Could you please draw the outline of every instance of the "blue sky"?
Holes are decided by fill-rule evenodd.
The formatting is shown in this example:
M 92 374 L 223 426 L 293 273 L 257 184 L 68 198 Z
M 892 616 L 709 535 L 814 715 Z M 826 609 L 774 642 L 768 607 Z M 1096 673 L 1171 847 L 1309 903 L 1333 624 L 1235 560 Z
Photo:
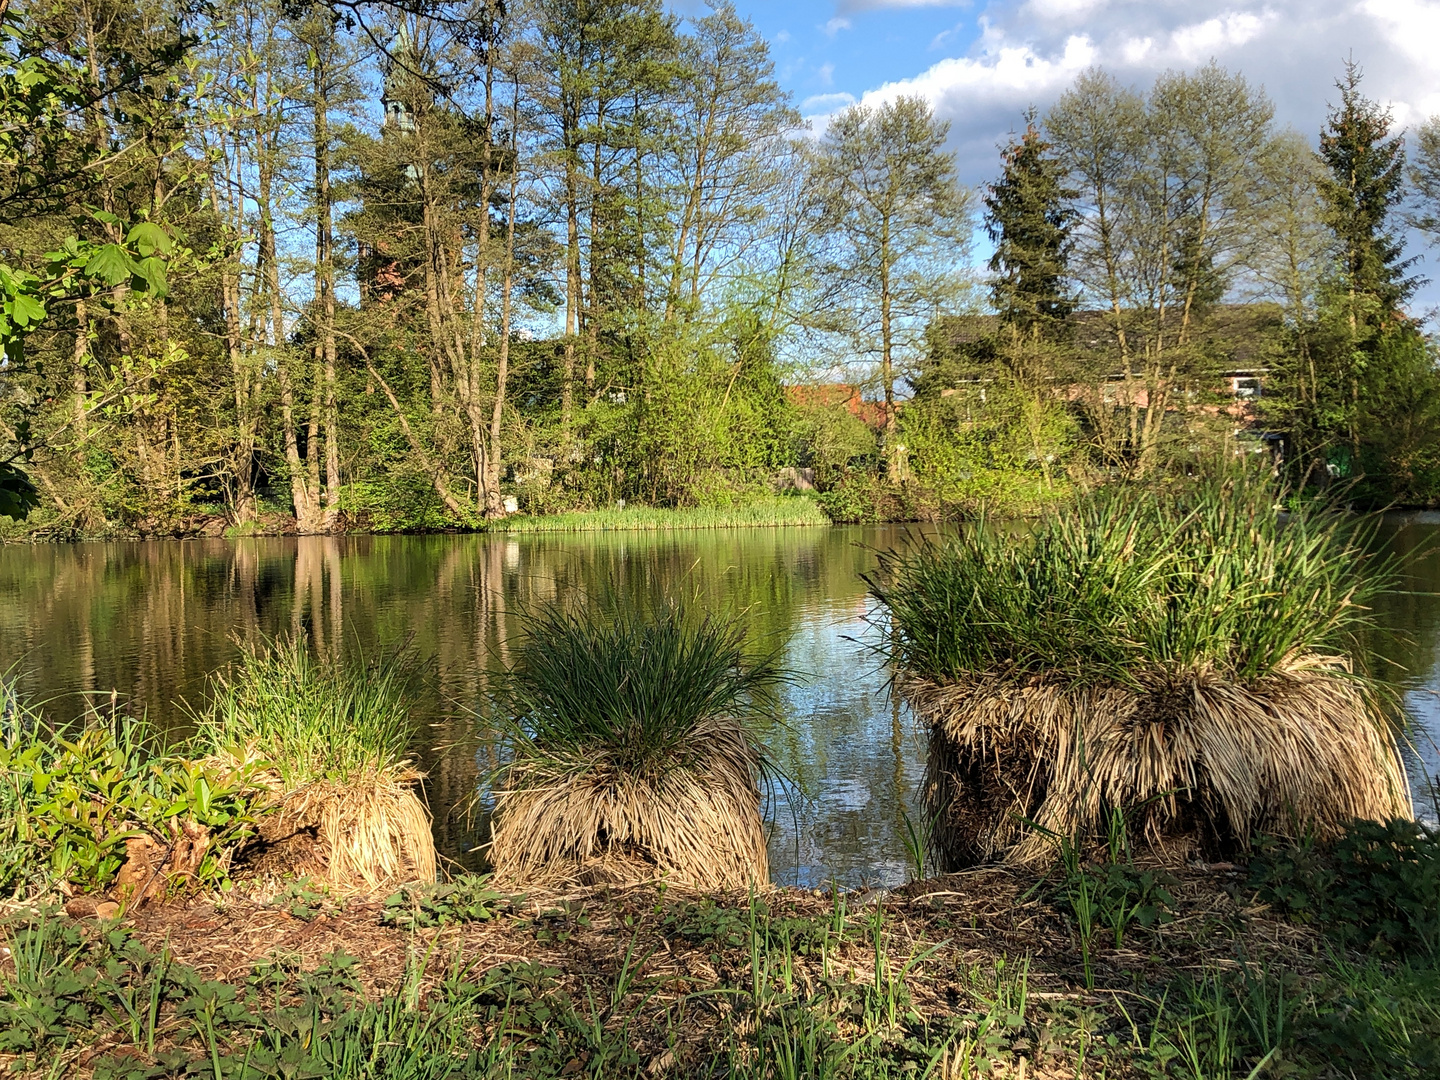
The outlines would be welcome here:
M 826 115 L 853 100 L 877 101 L 903 94 L 922 95 L 948 121 L 962 179 L 978 186 L 994 176 L 998 147 L 1029 105 L 1045 109 L 1083 69 L 1096 64 L 1141 88 L 1167 69 L 1193 69 L 1211 59 L 1263 86 L 1276 103 L 1278 120 L 1314 139 L 1324 120 L 1344 58 L 1351 55 L 1365 70 L 1365 92 L 1391 106 L 1398 124 L 1409 129 L 1440 110 L 1440 0 L 736 0 L 737 9 L 770 41 L 781 81 L 816 127 L 823 127 Z M 704 0 L 668 0 L 681 15 L 704 12 Z M 1432 251 L 1423 272 L 1440 279 L 1440 251 Z M 1423 305 L 1440 304 L 1440 285 L 1432 284 L 1421 299 Z
M 965 179 L 976 183 L 993 171 L 994 147 L 1031 103 L 1043 109 L 1085 68 L 1096 64 L 1141 87 L 1163 70 L 1193 68 L 1213 58 L 1264 86 L 1276 102 L 1279 119 L 1313 137 L 1322 123 L 1344 57 L 1352 54 L 1365 70 L 1367 92 L 1392 106 L 1398 123 L 1409 127 L 1440 110 L 1440 0 L 791 0 L 737 0 L 737 7 L 770 40 L 781 80 L 805 112 L 818 118 L 852 100 L 921 93 L 952 123 L 952 138 Z M 681 13 L 702 11 L 703 0 L 670 0 Z

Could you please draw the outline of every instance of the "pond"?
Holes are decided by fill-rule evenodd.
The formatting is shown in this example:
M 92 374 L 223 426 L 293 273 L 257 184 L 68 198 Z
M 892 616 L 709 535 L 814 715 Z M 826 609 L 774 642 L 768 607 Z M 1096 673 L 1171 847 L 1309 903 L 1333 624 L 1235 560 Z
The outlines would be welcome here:
M 924 763 L 923 746 L 908 712 L 886 693 L 886 676 L 872 650 L 864 573 L 874 565 L 874 551 L 914 541 L 917 527 L 882 526 L 493 536 L 309 537 L 0 547 L 0 672 L 11 667 L 23 688 L 57 718 L 79 714 L 87 697 L 98 705 L 145 713 L 161 728 L 181 734 L 204 697 L 207 673 L 235 659 L 238 640 L 304 631 L 320 651 L 366 652 L 405 641 L 431 664 L 414 752 L 425 769 L 438 846 L 447 857 L 475 867 L 486 824 L 465 811 L 493 759 L 475 715 L 528 606 L 555 599 L 595 604 L 605 593 L 642 591 L 743 618 L 755 639 L 782 649 L 788 666 L 802 677 L 784 693 L 783 722 L 769 737 L 771 754 L 785 775 L 770 807 L 772 876 L 777 883 L 803 886 L 893 884 L 906 877 L 906 828 Z M 1377 650 L 1406 670 L 1407 704 L 1418 722 L 1407 755 L 1418 798 L 1440 766 L 1432 739 L 1440 724 L 1440 519 L 1422 515 L 1386 523 L 1386 542 L 1413 557 L 1403 588 L 1377 611 Z

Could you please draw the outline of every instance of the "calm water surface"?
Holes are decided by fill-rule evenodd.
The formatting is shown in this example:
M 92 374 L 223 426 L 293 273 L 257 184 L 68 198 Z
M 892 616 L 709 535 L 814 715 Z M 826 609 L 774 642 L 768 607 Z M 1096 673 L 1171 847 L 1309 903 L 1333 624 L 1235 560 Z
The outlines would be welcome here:
M 796 783 L 782 785 L 772 806 L 772 876 L 782 884 L 890 884 L 905 878 L 904 822 L 923 769 L 923 745 L 907 712 L 885 694 L 885 678 L 866 646 L 869 608 L 860 574 L 874 565 L 873 551 L 910 542 L 913 528 L 873 527 L 556 535 L 300 538 L 0 547 L 0 670 L 13 666 L 23 686 L 57 717 L 78 714 L 84 696 L 144 712 L 168 730 L 184 731 L 189 703 L 203 702 L 208 672 L 235 659 L 238 639 L 304 630 L 319 651 L 355 652 L 405 640 L 434 662 L 415 751 L 429 774 L 428 793 L 441 851 L 472 866 L 484 826 L 459 813 L 493 760 L 473 716 L 527 605 L 556 598 L 586 603 L 610 590 L 680 597 L 711 610 L 741 614 L 756 637 L 782 647 L 789 666 L 806 677 L 785 692 L 785 724 L 770 735 L 771 753 Z M 1378 611 L 1377 650 L 1406 670 L 1408 704 L 1417 722 L 1409 762 L 1418 794 L 1440 765 L 1433 738 L 1440 724 L 1440 519 L 1420 517 L 1389 522 L 1386 542 L 1415 556 L 1403 589 Z

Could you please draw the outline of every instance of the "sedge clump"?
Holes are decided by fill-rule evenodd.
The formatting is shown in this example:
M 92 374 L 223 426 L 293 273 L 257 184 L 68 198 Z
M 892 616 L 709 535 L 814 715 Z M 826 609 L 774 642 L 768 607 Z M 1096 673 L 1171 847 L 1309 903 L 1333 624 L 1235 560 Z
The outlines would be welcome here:
M 313 872 L 340 886 L 359 885 L 372 889 L 386 882 L 435 879 L 436 859 L 430 816 L 417 790 L 422 777 L 408 753 L 415 726 L 412 716 L 419 665 L 406 649 L 387 650 L 368 660 L 341 660 L 316 657 L 303 635 L 242 645 L 239 662 L 212 675 L 208 706 L 196 715 L 196 749 L 223 767 L 241 772 L 266 792 L 269 812 L 260 819 L 261 834 L 268 842 L 294 847 L 310 834 L 317 840 L 312 851 L 300 851 L 287 869 Z
M 966 524 L 953 538 L 882 556 L 870 590 L 881 604 L 884 641 L 898 690 L 915 709 L 930 737 L 924 795 L 935 826 L 931 839 L 942 870 L 996 859 L 1029 864 L 1054 858 L 1056 836 L 1080 842 L 1098 838 L 1113 810 L 1134 814 L 1151 844 L 1232 851 L 1255 835 L 1337 835 L 1355 818 L 1409 817 L 1411 806 L 1388 689 L 1364 670 L 1361 636 L 1370 624 L 1370 601 L 1393 580 L 1393 566 L 1369 556 L 1371 534 L 1352 519 L 1315 504 L 1282 511 L 1279 492 L 1268 482 L 1242 477 L 1202 482 L 1178 494 L 1131 486 L 1091 494 L 1019 530 L 983 520 Z
M 738 622 L 714 618 L 690 619 L 676 607 L 649 615 L 629 610 L 591 618 L 551 607 L 529 616 L 495 704 L 502 719 L 508 760 L 495 783 L 491 857 L 497 880 L 512 885 L 570 880 L 624 882 L 659 878 L 707 889 L 739 889 L 768 882 L 768 865 L 759 790 L 765 763 L 757 733 L 784 675 L 774 655 L 752 655 Z

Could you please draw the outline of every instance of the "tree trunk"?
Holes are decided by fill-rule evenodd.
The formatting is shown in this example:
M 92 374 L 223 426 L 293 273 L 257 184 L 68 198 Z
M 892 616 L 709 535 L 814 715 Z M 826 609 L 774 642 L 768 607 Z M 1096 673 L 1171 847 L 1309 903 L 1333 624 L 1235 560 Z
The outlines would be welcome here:
M 333 212 L 330 173 L 330 152 L 328 122 L 329 56 L 320 57 L 314 68 L 314 137 L 315 191 L 317 218 L 316 234 L 317 370 L 317 387 L 313 399 L 308 452 L 311 490 L 316 494 L 316 510 L 320 509 L 320 467 L 319 428 L 324 425 L 324 467 L 323 516 L 318 523 L 327 533 L 338 528 L 340 507 L 338 408 L 336 382 L 337 352 L 335 334 L 336 305 L 333 242 Z M 328 53 L 331 41 L 321 43 Z
M 512 165 L 511 188 L 507 217 L 505 265 L 501 293 L 501 317 L 496 376 L 496 388 L 491 417 L 485 488 L 487 517 L 496 518 L 505 515 L 499 488 L 499 478 L 502 456 L 502 424 L 507 385 L 511 319 L 519 165 L 517 128 L 518 124 L 519 83 L 517 78 L 512 109 Z

